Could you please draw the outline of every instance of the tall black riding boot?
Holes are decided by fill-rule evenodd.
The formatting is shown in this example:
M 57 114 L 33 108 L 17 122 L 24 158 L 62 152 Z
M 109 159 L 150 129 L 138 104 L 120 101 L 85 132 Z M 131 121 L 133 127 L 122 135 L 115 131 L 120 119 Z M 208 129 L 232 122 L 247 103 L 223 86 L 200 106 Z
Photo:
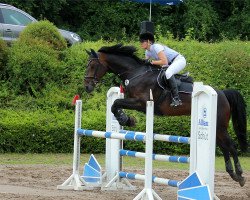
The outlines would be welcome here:
M 170 106 L 174 106 L 175 107 L 183 104 L 182 103 L 182 102 L 179 97 L 178 89 L 176 81 L 174 75 L 169 79 L 168 80 L 169 84 L 173 99 L 172 97 L 172 104 L 171 102 Z

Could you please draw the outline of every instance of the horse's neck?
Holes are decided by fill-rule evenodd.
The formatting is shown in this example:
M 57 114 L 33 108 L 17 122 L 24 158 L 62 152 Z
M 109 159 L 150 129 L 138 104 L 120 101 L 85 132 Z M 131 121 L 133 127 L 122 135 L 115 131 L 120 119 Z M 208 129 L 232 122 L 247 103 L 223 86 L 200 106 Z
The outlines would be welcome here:
M 131 58 L 126 58 L 122 59 L 110 59 L 109 63 L 110 69 L 113 73 L 117 75 L 121 78 L 125 80 L 126 79 L 132 78 L 137 72 L 141 71 L 142 67 L 139 63 L 135 61 Z

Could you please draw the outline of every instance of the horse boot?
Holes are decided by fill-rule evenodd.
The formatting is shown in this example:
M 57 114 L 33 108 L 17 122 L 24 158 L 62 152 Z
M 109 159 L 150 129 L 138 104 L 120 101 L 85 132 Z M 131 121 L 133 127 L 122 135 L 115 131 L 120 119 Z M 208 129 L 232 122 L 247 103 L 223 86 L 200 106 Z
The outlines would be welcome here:
M 175 107 L 180 106 L 178 105 L 182 105 L 182 102 L 179 97 L 178 89 L 176 81 L 174 75 L 172 76 L 168 79 L 167 79 L 169 84 L 171 93 L 173 98 L 172 99 L 172 104 L 171 102 L 170 106 Z

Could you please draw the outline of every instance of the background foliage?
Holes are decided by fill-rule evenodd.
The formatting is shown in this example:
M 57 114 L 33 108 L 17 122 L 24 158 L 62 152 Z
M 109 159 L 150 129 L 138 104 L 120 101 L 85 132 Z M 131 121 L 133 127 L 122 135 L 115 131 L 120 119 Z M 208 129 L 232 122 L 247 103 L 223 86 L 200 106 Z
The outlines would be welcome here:
M 64 63 L 60 61 L 60 56 L 62 53 L 61 51 L 66 49 L 66 41 L 62 37 L 56 28 L 53 24 L 47 21 L 41 21 L 38 23 L 33 23 L 27 26 L 21 34 L 18 40 L 12 47 L 10 51 L 11 56 L 10 56 L 8 64 L 8 74 L 11 85 L 16 94 L 24 94 L 28 91 L 30 95 L 36 96 L 51 82 L 55 83 L 60 82 L 62 78 L 66 78 L 65 67 Z
M 8 59 L 8 52 L 9 50 L 6 43 L 1 39 L 0 40 L 0 80 L 7 78 L 6 75 L 7 77 L 7 67 L 6 67 Z
M 139 33 L 139 29 L 141 21 L 149 20 L 149 4 L 138 3 L 127 0 L 93 0 L 89 1 L 83 0 L 60 0 L 56 1 L 46 0 L 31 0 L 27 1 L 19 0 L 3 0 L 0 2 L 11 4 L 19 8 L 24 10 L 33 16 L 38 19 L 47 19 L 59 27 L 68 29 L 78 32 L 83 39 L 92 41 L 101 39 L 110 40 L 125 38 L 129 40 L 137 38 Z M 152 20 L 158 28 L 158 30 L 161 34 L 166 36 L 168 31 L 177 39 L 183 39 L 188 32 L 192 31 L 192 38 L 201 41 L 216 41 L 226 39 L 236 39 L 249 40 L 250 36 L 250 0 L 186 0 L 177 6 L 162 6 L 155 3 L 152 7 Z
M 28 38 L 20 37 L 11 47 L 7 47 L 4 43 L 0 41 L 0 50 L 1 54 L 0 61 L 1 78 L 0 91 L 0 152 L 34 152 L 38 153 L 47 152 L 73 152 L 74 107 L 71 103 L 73 96 L 78 93 L 82 95 L 83 105 L 83 112 L 82 127 L 97 130 L 105 130 L 106 92 L 112 86 L 119 86 L 120 81 L 111 74 L 107 74 L 92 94 L 87 94 L 84 90 L 82 82 L 88 59 L 85 49 L 93 48 L 97 50 L 103 46 L 116 44 L 116 42 L 108 42 L 104 40 L 99 40 L 95 42 L 86 42 L 63 49 L 54 48 L 46 37 L 37 38 L 32 32 Z M 157 32 L 158 41 L 180 51 L 187 59 L 188 64 L 185 70 L 190 72 L 196 81 L 201 81 L 217 89 L 231 88 L 239 90 L 244 97 L 246 104 L 250 105 L 249 77 L 250 65 L 250 46 L 248 42 L 238 40 L 215 43 L 205 43 L 192 40 L 188 33 L 182 42 L 174 39 L 170 33 L 167 38 Z M 159 133 L 189 136 L 190 128 L 190 117 L 155 117 L 154 131 Z M 155 141 L 154 151 L 158 153 L 177 154 L 188 154 L 190 147 L 183 145 L 177 145 Z M 84 137 L 82 140 L 83 152 L 99 153 L 104 151 L 105 139 Z M 145 131 L 145 115 L 134 111 L 126 111 L 130 114 L 135 116 L 138 122 L 132 130 Z M 124 148 L 140 151 L 144 151 L 144 143 L 125 141 Z M 124 39 L 124 44 L 139 47 L 139 43 L 135 41 L 129 42 Z M 50 28 L 51 24 L 45 23 L 52 36 L 57 29 Z M 37 27 L 29 26 L 24 33 L 33 30 L 37 31 Z M 138 49 L 137 55 L 142 58 L 144 54 L 142 49 Z M 248 106 L 247 110 L 248 120 L 248 128 L 250 123 L 249 119 L 250 111 Z M 235 137 L 230 124 L 230 132 L 235 141 Z M 33 24 L 39 27 L 44 21 Z

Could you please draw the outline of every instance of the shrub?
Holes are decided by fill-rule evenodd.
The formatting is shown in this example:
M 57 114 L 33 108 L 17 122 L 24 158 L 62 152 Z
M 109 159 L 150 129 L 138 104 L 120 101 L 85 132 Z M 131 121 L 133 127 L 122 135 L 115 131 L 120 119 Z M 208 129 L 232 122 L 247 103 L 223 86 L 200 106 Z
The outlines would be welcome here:
M 29 44 L 30 40 L 31 39 L 35 39 L 39 40 L 46 41 L 49 46 L 56 50 L 62 50 L 66 49 L 67 45 L 66 41 L 59 32 L 57 28 L 50 22 L 45 20 L 46 21 L 41 21 L 34 23 L 29 24 L 22 32 L 19 39 L 22 41 L 27 41 Z
M 51 82 L 59 82 L 63 76 L 64 64 L 59 60 L 59 56 L 58 52 L 53 49 L 45 42 L 41 40 L 35 39 L 30 38 L 28 43 L 22 40 L 17 41 L 13 46 L 11 50 L 11 56 L 8 65 L 9 70 L 10 68 L 10 76 L 13 89 L 15 90 L 17 94 L 24 94 L 27 92 L 33 96 L 37 96 L 45 87 L 45 85 Z
M 1 39 L 0 40 L 0 80 L 5 79 L 6 79 L 8 75 L 7 73 L 7 69 L 6 67 L 8 59 L 9 51 L 6 43 Z
M 62 61 L 62 50 L 66 50 L 66 42 L 59 32 L 57 28 L 53 24 L 48 21 L 40 21 L 40 22 L 29 24 L 24 30 L 21 34 L 20 37 L 11 49 L 11 56 L 8 65 L 10 72 L 11 83 L 14 90 L 17 94 L 24 94 L 28 92 L 30 94 L 37 97 L 47 84 L 55 82 L 58 83 L 62 83 L 61 79 L 65 81 L 68 74 L 65 70 L 66 70 L 64 63 Z
M 59 112 L 55 109 L 51 109 L 46 111 L 42 110 L 32 111 L 34 112 L 26 111 L 5 109 L 0 111 L 0 152 L 13 152 L 24 153 L 31 152 L 36 153 L 55 152 L 59 152 L 63 153 L 72 151 L 73 139 L 73 123 L 74 117 L 69 111 Z

